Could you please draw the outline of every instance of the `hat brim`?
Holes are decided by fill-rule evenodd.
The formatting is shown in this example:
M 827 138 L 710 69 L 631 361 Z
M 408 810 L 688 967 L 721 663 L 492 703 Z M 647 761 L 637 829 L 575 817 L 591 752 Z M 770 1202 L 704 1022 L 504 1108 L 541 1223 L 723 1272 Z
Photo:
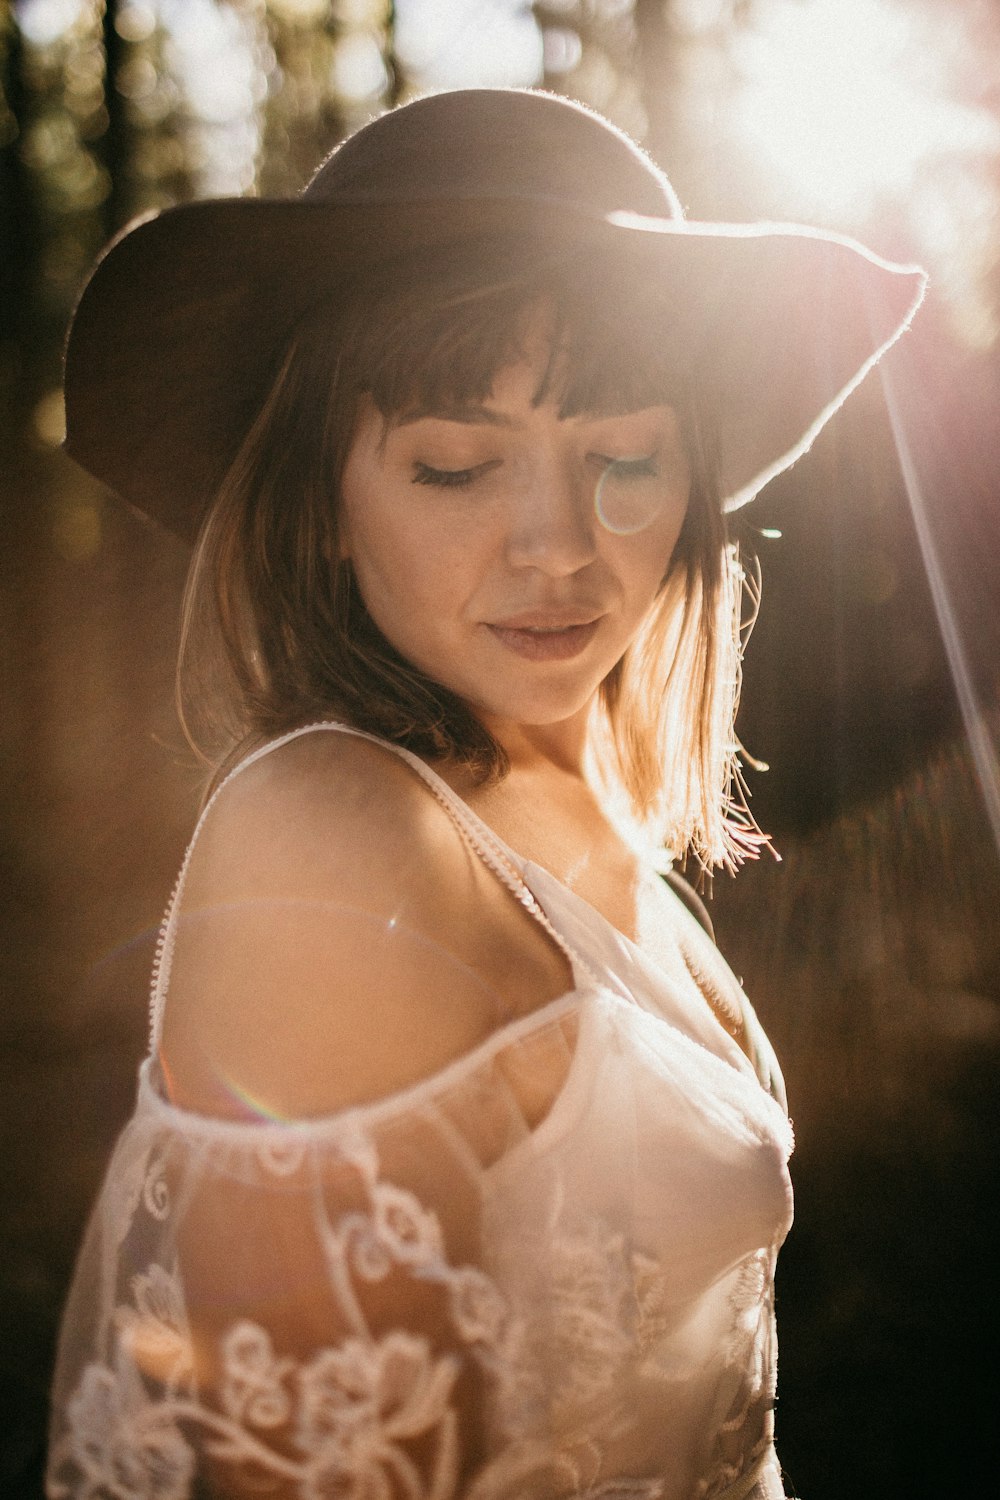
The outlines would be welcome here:
M 68 453 L 133 505 L 188 541 L 194 541 L 206 509 L 262 403 L 293 329 L 310 307 L 374 261 L 418 245 L 523 230 L 567 247 L 591 240 L 631 256 L 630 272 L 658 282 L 665 340 L 676 341 L 719 425 L 723 493 L 734 510 L 805 452 L 832 414 L 906 328 L 923 299 L 927 276 L 917 267 L 888 263 L 853 240 L 793 224 L 711 224 L 626 214 L 600 215 L 533 198 L 366 201 L 362 196 L 349 201 L 244 199 L 194 203 L 166 211 L 125 231 L 100 260 L 77 306 L 67 343 L 65 377 Z

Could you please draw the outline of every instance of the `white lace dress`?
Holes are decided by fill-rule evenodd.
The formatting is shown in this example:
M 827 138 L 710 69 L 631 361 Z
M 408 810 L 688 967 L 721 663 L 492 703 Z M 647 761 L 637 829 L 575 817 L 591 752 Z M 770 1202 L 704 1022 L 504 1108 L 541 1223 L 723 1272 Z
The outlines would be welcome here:
M 555 933 L 574 965 L 572 991 L 506 1026 L 442 1072 L 375 1104 L 307 1122 L 227 1121 L 194 1115 L 169 1104 L 154 1062 L 184 871 L 168 915 L 153 996 L 153 1051 L 141 1067 L 136 1109 L 118 1144 L 82 1250 L 65 1315 L 54 1389 L 48 1489 L 51 1500 L 180 1500 L 189 1496 L 274 1496 L 313 1500 L 558 1500 L 776 1500 L 783 1492 L 772 1443 L 775 1367 L 773 1276 L 776 1253 L 791 1223 L 790 1130 L 774 1057 L 749 1006 L 745 1017 L 755 1065 L 716 1020 L 696 988 L 670 979 L 594 910 L 540 867 L 515 858 L 429 769 L 403 752 L 487 863 Z M 511 1067 L 566 1052 L 565 1082 L 540 1125 L 528 1126 Z M 722 960 L 686 911 L 680 917 L 691 973 L 709 975 Z M 658 881 L 675 927 L 680 902 Z

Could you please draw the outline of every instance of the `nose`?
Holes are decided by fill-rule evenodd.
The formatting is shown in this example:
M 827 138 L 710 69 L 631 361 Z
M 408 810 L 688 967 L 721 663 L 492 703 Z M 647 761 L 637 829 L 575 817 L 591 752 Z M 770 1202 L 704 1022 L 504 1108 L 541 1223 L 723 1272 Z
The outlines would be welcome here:
M 551 456 L 538 458 L 517 488 L 513 500 L 508 532 L 507 553 L 509 563 L 515 568 L 533 568 L 554 577 L 568 576 L 581 570 L 593 561 L 597 552 L 596 523 L 593 492 L 588 491 L 585 475 L 575 471 L 572 463 Z

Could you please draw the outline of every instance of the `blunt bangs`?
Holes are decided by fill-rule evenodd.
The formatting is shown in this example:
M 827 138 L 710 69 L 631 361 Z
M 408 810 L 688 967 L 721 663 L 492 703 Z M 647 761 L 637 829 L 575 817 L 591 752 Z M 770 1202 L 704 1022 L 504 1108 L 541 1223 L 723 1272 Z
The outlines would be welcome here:
M 540 249 L 526 256 L 524 241 L 452 248 L 425 255 L 411 255 L 360 286 L 346 327 L 329 329 L 359 394 L 368 394 L 387 423 L 416 414 L 482 403 L 490 398 L 498 373 L 525 357 L 528 326 L 539 311 L 550 320 L 549 358 L 535 398 L 537 402 L 555 401 L 562 417 L 591 414 L 612 415 L 665 403 L 686 412 L 692 407 L 691 381 L 683 372 L 678 349 L 671 347 L 665 309 L 647 287 L 640 293 L 622 262 L 582 254 L 556 261 Z

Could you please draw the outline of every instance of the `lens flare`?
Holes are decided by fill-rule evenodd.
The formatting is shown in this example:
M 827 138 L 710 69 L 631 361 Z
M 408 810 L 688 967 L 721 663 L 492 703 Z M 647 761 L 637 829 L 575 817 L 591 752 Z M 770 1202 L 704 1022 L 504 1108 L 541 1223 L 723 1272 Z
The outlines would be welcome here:
M 635 482 L 635 478 L 622 475 L 613 464 L 608 464 L 596 485 L 594 503 L 595 513 L 601 525 L 610 533 L 620 536 L 636 535 L 651 526 L 662 513 L 664 498 L 661 486 Z
M 933 536 L 919 474 L 910 446 L 890 372 L 884 364 L 881 369 L 882 384 L 915 529 L 973 760 L 981 791 L 986 814 L 996 847 L 1000 852 L 1000 760 L 977 695 L 958 622 Z

